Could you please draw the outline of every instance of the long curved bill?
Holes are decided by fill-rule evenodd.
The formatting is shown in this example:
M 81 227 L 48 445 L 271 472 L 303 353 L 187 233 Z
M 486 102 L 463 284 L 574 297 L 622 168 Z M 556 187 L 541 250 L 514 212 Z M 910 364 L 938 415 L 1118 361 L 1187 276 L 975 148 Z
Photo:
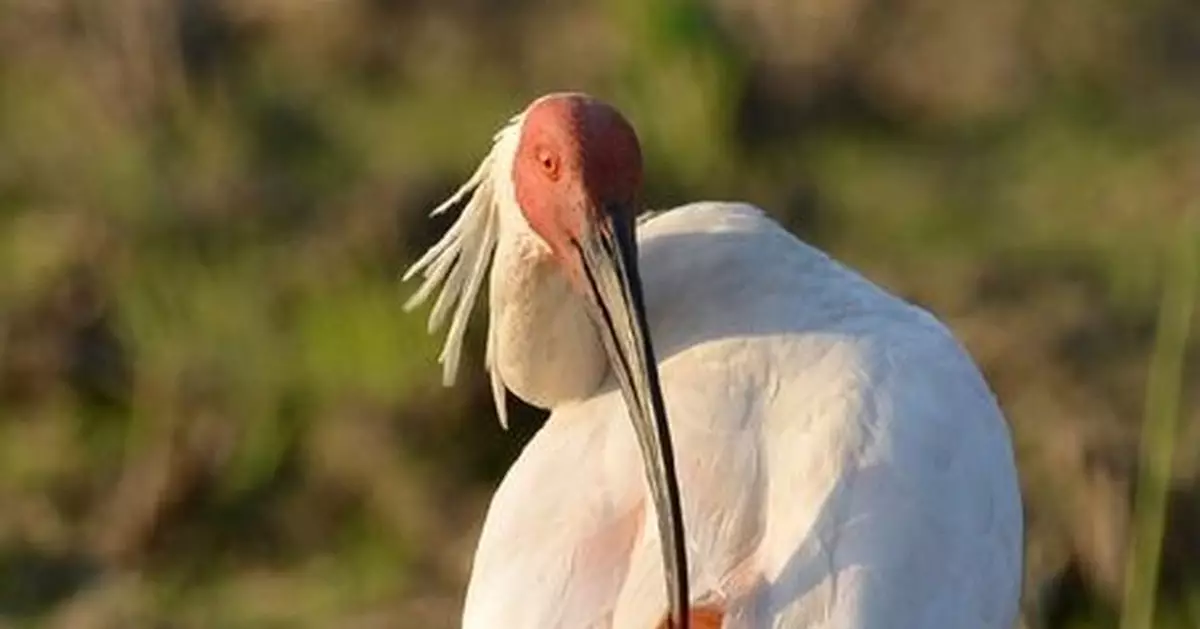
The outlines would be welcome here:
M 620 384 L 639 444 L 658 520 L 672 628 L 688 629 L 688 571 L 682 511 L 671 438 L 660 387 L 656 361 L 648 333 L 632 222 L 622 219 L 633 215 L 618 209 L 599 213 L 603 218 L 591 224 L 576 243 L 581 256 L 584 273 L 591 293 L 590 312 L 598 327 L 613 370 Z

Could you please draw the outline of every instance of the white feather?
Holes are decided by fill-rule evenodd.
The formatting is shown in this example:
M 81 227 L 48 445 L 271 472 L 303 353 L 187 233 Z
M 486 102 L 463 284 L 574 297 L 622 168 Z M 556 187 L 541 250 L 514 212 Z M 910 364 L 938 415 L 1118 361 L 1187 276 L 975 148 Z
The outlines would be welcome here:
M 430 216 L 437 216 L 460 204 L 464 206 L 459 216 L 445 234 L 405 271 L 402 280 L 407 282 L 419 273 L 423 275 L 421 286 L 405 303 L 405 309 L 411 311 L 426 302 L 440 286 L 441 291 L 434 303 L 428 322 L 429 332 L 438 331 L 449 315 L 450 325 L 439 361 L 443 366 L 443 384 L 448 387 L 456 381 L 466 329 L 479 291 L 487 275 L 499 235 L 499 208 L 505 193 L 511 190 L 511 165 L 524 114 L 517 114 L 494 136 L 492 148 L 469 179 L 450 197 L 431 212 Z M 507 417 L 504 402 L 504 388 L 489 351 L 486 363 L 490 373 L 500 423 L 507 428 Z M 489 348 L 493 345 L 489 328 Z

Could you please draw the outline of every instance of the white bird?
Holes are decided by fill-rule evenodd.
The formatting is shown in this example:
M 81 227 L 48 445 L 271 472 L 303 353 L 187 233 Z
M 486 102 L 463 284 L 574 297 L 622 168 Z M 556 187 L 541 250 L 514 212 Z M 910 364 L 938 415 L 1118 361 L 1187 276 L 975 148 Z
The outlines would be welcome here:
M 465 205 L 453 227 L 405 275 L 424 274 L 424 282 L 408 304 L 413 308 L 443 287 L 430 316 L 431 332 L 449 316 L 450 329 L 442 357 L 445 384 L 454 382 L 469 314 L 490 264 L 490 313 L 486 360 L 501 424 L 505 424 L 505 390 L 552 414 L 507 473 L 492 499 L 476 551 L 462 619 L 464 629 L 688 627 L 867 629 L 1011 629 L 1016 621 L 1022 570 L 1022 506 L 1008 427 L 977 367 L 947 329 L 926 311 L 902 301 L 794 237 L 752 205 L 698 202 L 636 220 L 643 173 L 635 130 L 615 108 L 584 94 L 561 93 L 539 97 L 495 136 L 492 149 L 469 181 L 433 213 Z

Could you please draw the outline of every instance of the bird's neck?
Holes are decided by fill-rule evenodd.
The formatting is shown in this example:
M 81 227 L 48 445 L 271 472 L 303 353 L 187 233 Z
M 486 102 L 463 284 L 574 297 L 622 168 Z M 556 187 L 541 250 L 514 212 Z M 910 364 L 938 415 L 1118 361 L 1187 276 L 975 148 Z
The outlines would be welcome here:
M 562 403 L 590 396 L 599 388 L 609 368 L 596 329 L 587 315 L 582 297 L 572 290 L 546 245 L 522 222 L 514 221 L 502 226 L 492 269 L 489 338 L 492 365 L 507 388 L 527 403 L 542 408 L 552 408 Z

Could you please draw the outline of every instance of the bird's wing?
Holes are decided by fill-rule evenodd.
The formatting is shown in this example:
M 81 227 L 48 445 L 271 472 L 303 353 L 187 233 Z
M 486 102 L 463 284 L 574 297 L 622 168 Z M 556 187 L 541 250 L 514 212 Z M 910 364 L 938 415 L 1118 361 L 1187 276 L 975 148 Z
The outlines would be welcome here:
M 760 474 L 745 476 L 698 441 L 679 440 L 678 457 L 697 456 L 731 472 L 725 483 L 712 479 L 697 483 L 680 470 L 684 502 L 716 489 L 724 501 L 737 482 L 746 496 L 761 493 L 763 530 L 750 567 L 740 564 L 718 578 L 728 606 L 726 629 L 782 628 L 873 629 L 888 627 L 1010 629 L 1017 612 L 1021 574 L 1022 512 L 1008 427 L 975 365 L 942 324 L 786 234 L 748 206 L 705 203 L 660 215 L 644 225 L 643 253 L 654 338 L 661 355 L 664 395 L 670 400 L 685 389 L 700 411 L 667 410 L 674 427 L 697 422 L 747 422 L 758 443 Z M 656 580 L 658 545 L 653 529 L 646 529 L 635 546 L 617 608 L 615 628 L 646 626 L 645 620 L 666 607 Z M 691 544 L 705 539 L 703 530 L 729 510 L 750 507 L 735 502 L 685 514 Z M 733 534 L 693 549 L 693 562 L 704 568 L 706 555 L 728 553 Z M 754 400 L 750 415 L 738 414 L 728 403 Z
M 819 445 L 817 452 L 801 453 L 777 446 L 770 456 L 769 533 L 758 553 L 765 581 L 743 602 L 744 623 L 730 623 L 730 627 L 791 627 L 877 629 L 889 627 L 1011 629 L 1016 618 L 1021 577 L 1022 515 L 1016 472 L 1007 427 L 988 389 L 970 359 L 931 316 L 912 319 L 867 317 L 853 341 L 858 355 L 850 379 L 830 373 L 832 389 L 843 388 L 852 404 L 827 406 L 809 416 L 841 437 Z M 794 409 L 813 408 L 812 387 L 798 387 L 781 397 L 778 416 L 768 420 L 778 438 L 767 442 L 804 444 L 804 438 L 788 438 L 789 425 L 795 435 Z M 805 463 L 822 453 L 837 464 L 821 470 Z M 821 495 L 805 497 L 805 486 L 816 487 Z
M 712 344 L 683 353 L 687 368 L 664 367 L 664 390 L 680 392 L 683 373 L 690 374 L 692 405 L 670 409 L 681 459 L 701 468 L 680 467 L 691 556 L 694 601 L 725 607 L 725 629 L 827 629 L 944 628 L 1011 629 L 1016 614 L 1021 575 L 1022 517 L 1012 453 L 1005 423 L 972 363 L 936 326 L 902 321 L 903 334 L 874 336 L 868 331 L 897 322 L 866 316 L 859 325 L 848 319 L 839 334 L 771 338 L 739 344 Z M 654 626 L 665 610 L 657 532 L 651 527 L 640 530 L 614 613 L 614 629 Z M 706 442 L 689 429 L 697 423 L 714 432 Z M 804 366 L 790 374 L 781 364 L 795 359 Z M 745 400 L 741 412 L 729 400 Z M 758 447 L 741 447 L 739 438 Z M 720 365 L 710 371 L 696 365 Z

